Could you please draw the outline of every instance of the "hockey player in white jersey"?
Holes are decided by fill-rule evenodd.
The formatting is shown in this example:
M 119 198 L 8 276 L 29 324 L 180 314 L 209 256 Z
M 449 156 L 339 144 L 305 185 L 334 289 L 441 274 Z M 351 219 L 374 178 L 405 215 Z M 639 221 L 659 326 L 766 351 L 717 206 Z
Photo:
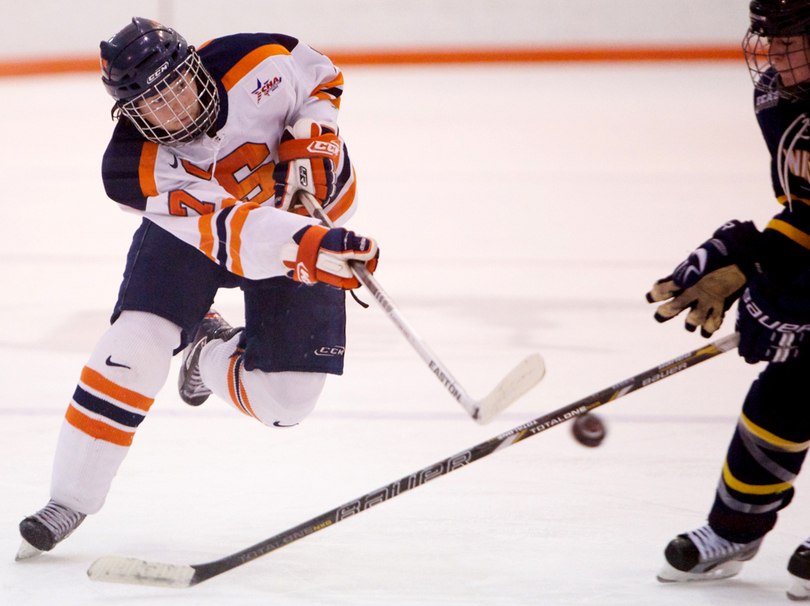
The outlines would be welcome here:
M 122 209 L 142 215 L 143 221 L 134 236 L 110 327 L 92 352 L 70 401 L 57 444 L 48 505 L 22 521 L 19 560 L 49 550 L 73 532 L 86 516 L 99 512 L 135 434 L 167 378 L 172 356 L 185 350 L 179 385 L 181 399 L 192 405 L 200 405 L 213 392 L 237 410 L 271 427 L 295 426 L 313 410 L 328 374 L 342 374 L 345 345 L 345 290 L 359 286 L 346 264 L 359 261 L 374 272 L 378 256 L 377 243 L 340 227 L 325 229 L 297 205 L 296 191 L 303 189 L 313 194 L 338 226 L 356 211 L 355 173 L 336 123 L 343 83 L 342 74 L 329 59 L 294 38 L 276 34 L 241 34 L 215 39 L 195 50 L 175 31 L 147 19 L 137 18 L 101 45 L 102 81 L 115 102 L 112 116 L 118 121 L 101 165 L 105 191 Z M 245 327 L 233 329 L 211 306 L 218 288 L 237 288 L 245 293 Z M 334 273 L 317 260 L 331 258 Z

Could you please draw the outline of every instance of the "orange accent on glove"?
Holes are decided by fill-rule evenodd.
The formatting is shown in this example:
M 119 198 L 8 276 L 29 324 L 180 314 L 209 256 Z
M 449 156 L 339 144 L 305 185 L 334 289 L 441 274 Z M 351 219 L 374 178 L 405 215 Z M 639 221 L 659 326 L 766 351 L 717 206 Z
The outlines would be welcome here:
M 339 162 L 341 147 L 340 139 L 334 134 L 329 133 L 306 139 L 292 139 L 283 142 L 279 145 L 278 150 L 279 161 L 281 162 L 304 158 L 326 158 L 332 160 L 336 167 Z
M 299 244 L 298 252 L 294 270 L 293 279 L 297 281 L 309 284 L 313 284 L 321 280 L 316 265 L 320 249 L 321 242 L 328 232 L 327 228 L 315 225 L 306 230 Z
M 353 262 L 362 263 L 371 274 L 375 271 L 378 263 L 379 250 L 375 241 L 358 235 L 342 228 L 329 229 L 317 225 L 302 229 L 292 238 L 299 244 L 294 260 L 284 260 L 284 265 L 292 270 L 288 275 L 296 281 L 312 285 L 319 281 L 342 289 L 353 289 L 360 287 L 360 282 L 352 273 L 349 264 Z M 320 259 L 321 267 L 317 266 Z

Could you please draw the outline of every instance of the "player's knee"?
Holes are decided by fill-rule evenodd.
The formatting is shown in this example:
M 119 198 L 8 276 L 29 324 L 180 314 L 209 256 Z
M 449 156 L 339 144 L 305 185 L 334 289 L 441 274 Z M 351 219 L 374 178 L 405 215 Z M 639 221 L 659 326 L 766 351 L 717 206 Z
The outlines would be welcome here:
M 326 375 L 322 373 L 288 372 L 266 373 L 253 371 L 247 374 L 258 389 L 254 393 L 260 397 L 253 399 L 253 412 L 260 421 L 268 426 L 283 427 L 296 425 L 305 419 L 313 410 L 325 384 Z
M 173 352 L 180 342 L 181 329 L 173 323 L 156 315 L 143 312 L 127 311 L 122 313 L 97 343 L 87 365 L 118 384 L 152 397 L 158 393 L 167 378 Z
M 125 339 L 132 344 L 136 344 L 141 347 L 157 351 L 167 351 L 170 357 L 175 348 L 180 344 L 181 328 L 172 322 L 154 314 L 136 311 L 123 311 L 111 326 L 107 334 L 115 339 Z

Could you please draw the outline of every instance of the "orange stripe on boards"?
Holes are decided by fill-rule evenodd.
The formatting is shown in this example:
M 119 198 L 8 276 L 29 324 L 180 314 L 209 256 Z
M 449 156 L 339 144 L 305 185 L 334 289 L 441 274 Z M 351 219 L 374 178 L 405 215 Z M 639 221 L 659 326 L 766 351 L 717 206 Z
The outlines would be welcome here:
M 158 149 L 158 144 L 150 142 L 144 142 L 142 150 L 139 165 L 139 178 L 141 190 L 145 196 L 154 197 L 158 195 L 154 174 Z
M 553 47 L 533 46 L 506 48 L 501 47 L 479 48 L 388 50 L 383 49 L 323 51 L 336 65 L 369 65 L 453 63 L 532 62 L 588 62 L 635 61 L 710 61 L 743 60 L 743 55 L 740 44 L 683 45 L 585 46 Z M 63 57 L 0 61 L 0 77 L 64 73 L 71 72 L 99 72 L 99 59 L 95 56 L 80 57 Z
M 536 63 L 555 62 L 607 62 L 741 60 L 745 58 L 739 44 L 731 45 L 659 46 L 645 45 L 620 47 L 616 46 L 596 46 L 568 47 L 560 46 L 552 48 L 539 47 L 472 49 L 467 48 L 451 49 L 419 49 L 375 52 L 371 51 L 324 53 L 337 65 L 477 63 L 526 62 Z
M 98 372 L 85 366 L 81 374 L 80 379 L 86 386 L 117 401 L 143 411 L 148 412 L 154 400 L 138 393 L 118 385 L 107 379 Z
M 281 45 L 265 45 L 254 50 L 249 53 L 224 75 L 222 82 L 227 92 L 230 91 L 236 83 L 240 81 L 243 77 L 265 59 L 272 56 L 283 55 L 290 55 L 289 51 Z
M 100 62 L 98 56 L 88 56 L 76 57 L 66 56 L 60 57 L 0 61 L 0 76 L 19 76 L 83 72 L 95 72 L 100 74 Z
M 70 424 L 80 431 L 95 439 L 101 440 L 121 446 L 128 447 L 132 444 L 134 433 L 126 432 L 113 427 L 101 421 L 96 420 L 89 417 L 70 405 L 67 410 L 65 418 Z

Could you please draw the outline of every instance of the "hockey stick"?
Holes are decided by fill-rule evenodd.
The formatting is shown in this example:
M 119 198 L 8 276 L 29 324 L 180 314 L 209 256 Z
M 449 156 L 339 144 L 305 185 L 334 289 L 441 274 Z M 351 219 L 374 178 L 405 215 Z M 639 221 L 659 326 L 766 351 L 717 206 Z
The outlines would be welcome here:
M 176 565 L 115 556 L 101 556 L 90 567 L 87 573 L 90 579 L 96 581 L 174 588 L 187 588 L 212 578 L 362 512 L 376 505 L 463 467 L 496 452 L 644 387 L 675 374 L 736 347 L 739 336 L 735 333 L 625 380 L 620 383 L 514 428 L 498 436 L 422 469 L 243 550 L 215 561 L 194 565 Z
M 468 395 L 448 369 L 430 349 L 426 343 L 418 334 L 363 263 L 351 262 L 351 270 L 360 283 L 368 289 L 376 302 L 419 354 L 446 389 L 479 424 L 487 424 L 525 394 L 541 380 L 545 373 L 545 365 L 542 356 L 537 353 L 530 355 L 508 373 L 492 391 L 481 400 L 476 400 Z M 311 216 L 318 219 L 327 227 L 333 228 L 334 224 L 325 211 L 311 194 L 299 190 L 298 198 Z

